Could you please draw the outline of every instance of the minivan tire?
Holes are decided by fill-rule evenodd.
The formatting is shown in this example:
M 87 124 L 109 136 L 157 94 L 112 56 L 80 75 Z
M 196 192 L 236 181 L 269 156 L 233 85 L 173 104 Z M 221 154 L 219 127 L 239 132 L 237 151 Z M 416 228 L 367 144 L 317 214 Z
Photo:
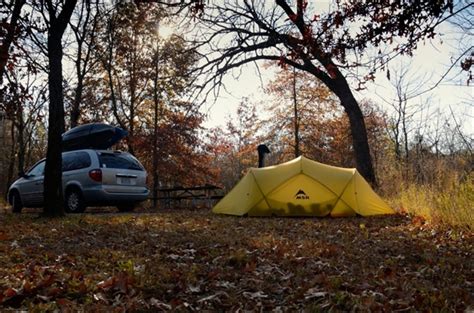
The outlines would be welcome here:
M 23 207 L 19 193 L 16 191 L 12 193 L 11 198 L 12 212 L 15 213 L 21 213 Z
M 83 197 L 81 193 L 78 189 L 74 188 L 72 188 L 67 191 L 65 199 L 65 211 L 68 213 L 83 213 L 85 210 L 85 203 Z

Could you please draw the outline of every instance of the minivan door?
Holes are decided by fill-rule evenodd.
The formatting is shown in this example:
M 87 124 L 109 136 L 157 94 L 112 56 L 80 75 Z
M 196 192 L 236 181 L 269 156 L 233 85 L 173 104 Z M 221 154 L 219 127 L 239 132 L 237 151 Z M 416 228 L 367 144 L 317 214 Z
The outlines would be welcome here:
M 39 206 L 43 204 L 43 200 L 44 198 L 43 194 L 44 188 L 44 173 L 45 161 L 43 160 L 34 166 L 26 175 L 23 180 L 19 185 L 20 194 L 24 205 L 27 206 Z

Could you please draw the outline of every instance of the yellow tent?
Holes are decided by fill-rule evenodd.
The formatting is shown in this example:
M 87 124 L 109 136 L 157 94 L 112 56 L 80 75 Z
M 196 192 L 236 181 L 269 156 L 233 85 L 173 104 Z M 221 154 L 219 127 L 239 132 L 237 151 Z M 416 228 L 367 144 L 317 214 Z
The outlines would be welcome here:
M 365 216 L 383 214 L 390 214 L 395 213 L 372 189 L 362 176 L 354 169 L 339 168 L 319 163 L 301 156 L 288 162 L 275 166 L 260 168 L 252 168 L 230 192 L 213 208 L 213 212 L 232 215 L 267 216 L 273 215 L 286 216 L 325 216 L 329 214 L 334 217 L 360 215 Z

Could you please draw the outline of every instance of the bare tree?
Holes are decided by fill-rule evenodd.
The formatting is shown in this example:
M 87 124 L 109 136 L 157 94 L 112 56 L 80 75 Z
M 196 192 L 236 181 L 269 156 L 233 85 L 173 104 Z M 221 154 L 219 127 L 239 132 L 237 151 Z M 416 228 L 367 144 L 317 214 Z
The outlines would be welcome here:
M 468 10 L 464 10 L 457 15 L 450 19 L 449 21 L 455 28 L 459 33 L 460 37 L 458 42 L 458 46 L 459 56 L 456 61 L 459 61 L 462 70 L 468 72 L 466 84 L 468 85 L 474 80 L 473 75 L 471 68 L 474 63 L 474 48 L 473 44 L 474 30 L 474 5 L 472 1 L 466 0 L 458 1 L 457 6 L 462 6 L 467 4 L 471 5 Z
M 74 36 L 77 45 L 73 59 L 75 66 L 76 77 L 77 81 L 74 90 L 74 97 L 71 104 L 70 113 L 70 128 L 77 126 L 80 116 L 80 106 L 81 104 L 85 77 L 96 64 L 98 60 L 91 57 L 92 56 L 99 16 L 99 5 L 97 1 L 94 7 L 90 1 L 82 1 L 72 18 L 69 24 Z
M 414 126 L 412 125 L 414 116 L 420 113 L 422 107 L 429 102 L 425 100 L 420 103 L 415 103 L 412 98 L 412 95 L 418 93 L 429 80 L 427 75 L 421 75 L 417 73 L 413 73 L 411 64 L 400 63 L 396 68 L 391 70 L 390 81 L 395 91 L 395 96 L 393 100 L 387 99 L 381 96 L 381 99 L 391 106 L 394 112 L 390 129 L 395 146 L 395 152 L 396 156 L 399 161 L 403 158 L 407 163 L 409 158 L 409 149 L 410 135 Z
M 27 151 L 33 139 L 36 126 L 41 117 L 43 108 L 47 99 L 44 95 L 46 88 L 38 83 L 38 76 L 28 71 L 24 74 L 21 74 L 16 71 L 6 76 L 10 84 L 10 94 L 6 103 L 0 106 L 8 115 L 13 124 L 14 130 L 12 134 L 15 138 L 14 142 L 16 146 L 14 150 L 17 157 L 14 157 L 10 160 L 13 162 L 17 161 L 17 167 L 20 171 L 24 170 L 27 160 Z

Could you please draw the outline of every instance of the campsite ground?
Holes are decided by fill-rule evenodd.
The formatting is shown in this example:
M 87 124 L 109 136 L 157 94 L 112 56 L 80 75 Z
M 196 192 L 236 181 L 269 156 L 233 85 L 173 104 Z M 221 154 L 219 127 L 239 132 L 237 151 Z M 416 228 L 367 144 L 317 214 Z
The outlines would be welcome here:
M 474 236 L 472 231 L 435 228 L 420 219 L 400 215 L 374 218 L 241 218 L 213 215 L 207 211 L 170 211 L 147 214 L 116 214 L 100 212 L 52 220 L 40 219 L 33 213 L 16 215 L 0 213 L 0 308 L 25 308 L 43 310 L 63 309 L 90 311 L 107 310 L 151 311 L 170 310 L 186 311 L 201 310 L 235 310 L 291 311 L 303 309 L 307 311 L 346 311 L 350 310 L 397 311 L 463 311 L 474 306 Z

